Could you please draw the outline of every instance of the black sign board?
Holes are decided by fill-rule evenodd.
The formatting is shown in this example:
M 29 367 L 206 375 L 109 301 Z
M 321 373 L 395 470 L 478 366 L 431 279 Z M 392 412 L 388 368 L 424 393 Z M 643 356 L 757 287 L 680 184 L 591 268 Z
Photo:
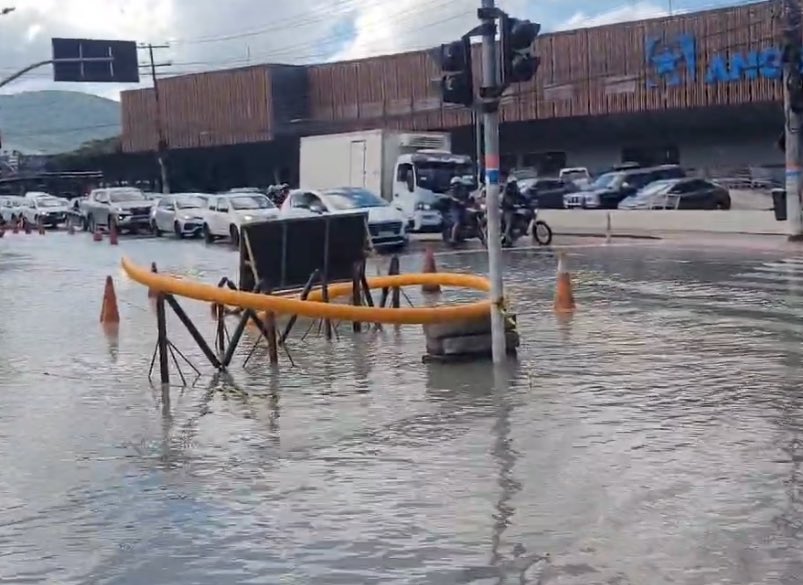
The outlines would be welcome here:
M 79 39 L 52 38 L 52 50 L 54 82 L 83 82 L 104 83 L 108 82 L 127 83 L 136 83 L 140 82 L 137 45 L 132 41 Z
M 330 282 L 352 280 L 355 263 L 363 260 L 366 254 L 368 237 L 365 213 L 347 213 L 298 218 L 284 218 L 243 225 L 241 229 L 242 233 L 240 248 L 240 289 L 252 291 L 256 283 L 248 262 L 250 245 L 257 273 L 274 291 L 301 288 L 306 284 L 311 274 L 317 270 Z

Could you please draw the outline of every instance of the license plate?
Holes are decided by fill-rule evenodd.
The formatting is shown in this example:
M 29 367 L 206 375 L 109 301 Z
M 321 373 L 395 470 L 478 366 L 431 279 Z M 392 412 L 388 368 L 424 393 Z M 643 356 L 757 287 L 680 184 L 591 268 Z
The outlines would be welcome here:
M 396 232 L 392 231 L 381 231 L 378 233 L 378 237 L 391 237 L 396 235 Z

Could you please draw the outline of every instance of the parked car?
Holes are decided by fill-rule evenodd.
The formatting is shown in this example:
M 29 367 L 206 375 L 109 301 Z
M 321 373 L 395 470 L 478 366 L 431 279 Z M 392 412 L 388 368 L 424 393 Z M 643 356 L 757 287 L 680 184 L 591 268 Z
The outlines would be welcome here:
M 575 192 L 580 189 L 571 181 L 557 178 L 540 178 L 529 180 L 527 185 L 522 189 L 522 193 L 529 199 L 533 207 L 540 209 L 564 209 L 564 195 Z
M 84 218 L 84 230 L 94 231 L 99 226 L 109 228 L 114 221 L 119 229 L 134 233 L 140 230 L 149 230 L 152 202 L 148 200 L 140 189 L 132 187 L 116 187 L 114 188 L 104 188 L 92 190 L 87 198 L 80 203 Z
M 601 209 L 617 209 L 620 202 L 626 198 L 634 194 L 647 185 L 659 180 L 686 177 L 685 171 L 677 165 L 663 165 L 658 167 L 640 168 L 609 172 L 598 177 L 587 189 L 564 196 L 564 204 L 566 208 Z
M 183 193 L 164 196 L 155 204 L 151 212 L 151 230 L 157 237 L 166 232 L 173 232 L 179 239 L 187 236 L 196 237 L 201 235 L 204 222 L 204 216 L 209 204 L 209 195 L 197 193 Z
M 69 205 L 68 201 L 48 195 L 27 198 L 22 207 L 22 216 L 24 221 L 34 225 L 42 224 L 47 227 L 57 227 L 58 225 L 66 222 Z
M 659 181 L 649 184 L 635 195 L 628 197 L 620 203 L 619 209 L 686 209 L 709 210 L 717 209 L 726 210 L 731 208 L 731 200 L 729 191 L 725 188 L 710 181 L 696 178 L 684 178 Z
M 7 196 L 2 198 L 0 205 L 0 217 L 2 217 L 3 222 L 14 223 L 21 219 L 24 206 L 26 201 L 23 197 L 15 196 Z
M 209 202 L 203 214 L 203 225 L 202 229 L 205 241 L 210 243 L 219 238 L 229 237 L 234 245 L 239 245 L 240 229 L 243 224 L 267 220 L 278 216 L 279 210 L 271 200 L 265 195 L 257 193 L 230 192 L 209 197 Z
M 583 167 L 568 167 L 560 170 L 558 178 L 564 181 L 569 181 L 575 184 L 579 188 L 584 188 L 591 184 L 591 176 L 587 168 Z
M 409 242 L 406 217 L 403 212 L 397 209 L 370 191 L 360 188 L 344 187 L 320 191 L 304 190 L 295 190 L 289 194 L 282 206 L 282 215 L 287 216 L 305 216 L 326 213 L 345 213 L 363 210 L 367 212 L 369 233 L 374 248 L 404 248 Z

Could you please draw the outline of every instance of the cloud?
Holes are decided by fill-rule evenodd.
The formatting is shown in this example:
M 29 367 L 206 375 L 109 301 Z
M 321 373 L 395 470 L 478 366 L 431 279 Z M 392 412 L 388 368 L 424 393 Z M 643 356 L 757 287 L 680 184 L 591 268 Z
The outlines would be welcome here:
M 425 48 L 458 38 L 477 23 L 477 0 L 225 0 L 32 0 L 19 0 L 16 11 L 0 18 L 3 42 L 0 46 L 0 78 L 29 64 L 50 57 L 50 37 L 117 38 L 160 44 L 171 40 L 171 49 L 157 51 L 158 62 L 170 61 L 173 65 L 159 69 L 160 75 L 180 74 L 267 62 L 300 63 L 322 62 Z M 500 6 L 511 14 L 544 22 L 550 29 L 589 26 L 664 15 L 667 11 L 655 1 L 642 0 L 622 8 L 621 1 L 600 0 L 595 11 L 587 10 L 588 2 L 577 0 L 499 0 Z M 70 89 L 114 96 L 131 86 L 110 85 L 52 84 L 50 71 L 44 67 L 3 89 L 0 93 L 43 88 Z M 148 56 L 143 51 L 140 62 L 145 63 Z M 142 86 L 150 85 L 145 76 Z
M 565 30 L 600 26 L 629 21 L 634 21 L 667 16 L 669 13 L 666 6 L 662 6 L 646 1 L 641 1 L 630 5 L 617 7 L 606 11 L 590 15 L 584 11 L 578 11 L 559 25 L 556 30 Z

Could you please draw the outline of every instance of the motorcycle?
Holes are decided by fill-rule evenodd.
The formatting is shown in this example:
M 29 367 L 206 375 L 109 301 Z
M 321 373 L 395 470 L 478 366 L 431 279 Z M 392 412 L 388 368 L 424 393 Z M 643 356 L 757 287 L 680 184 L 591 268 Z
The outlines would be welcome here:
M 479 239 L 483 246 L 486 246 L 485 232 L 484 227 L 485 220 L 484 210 L 475 206 L 470 204 L 464 205 L 464 220 L 459 228 L 454 241 L 452 239 L 453 226 L 450 212 L 452 205 L 458 204 L 449 198 L 444 198 L 434 206 L 442 213 L 442 239 L 447 245 L 452 246 L 461 244 L 467 240 L 475 238 Z
M 547 246 L 551 244 L 553 236 L 553 233 L 549 225 L 544 221 L 538 219 L 538 210 L 533 208 L 533 212 L 531 234 L 534 242 L 542 246 Z

